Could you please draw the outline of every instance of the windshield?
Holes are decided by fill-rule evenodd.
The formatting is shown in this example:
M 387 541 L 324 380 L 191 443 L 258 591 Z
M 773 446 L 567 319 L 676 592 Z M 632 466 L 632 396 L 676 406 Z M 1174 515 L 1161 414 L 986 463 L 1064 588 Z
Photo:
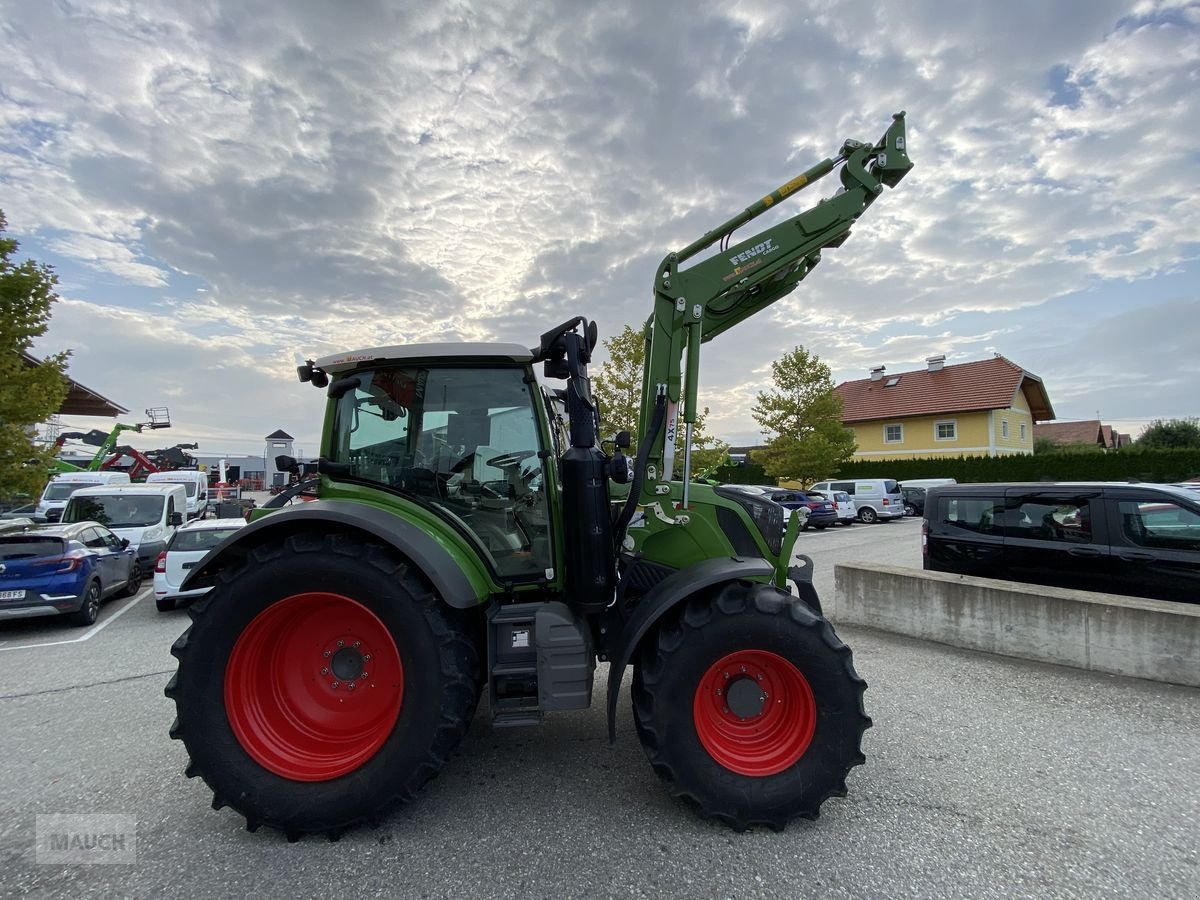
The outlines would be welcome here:
M 147 527 L 161 521 L 165 500 L 163 496 L 110 495 L 98 496 L 74 497 L 68 506 L 62 521 L 67 522 L 96 521 L 111 528 L 136 527 Z
M 196 496 L 197 490 L 197 483 L 194 481 L 190 481 L 166 479 L 160 479 L 147 483 L 160 484 L 181 484 L 185 489 L 186 496 L 190 498 Z
M 168 551 L 207 551 L 237 531 L 237 527 L 217 529 L 212 528 L 190 531 L 177 531 L 168 547 Z
M 47 487 L 42 499 L 49 501 L 54 500 L 66 500 L 76 491 L 85 487 L 93 487 L 97 484 L 86 482 L 52 482 Z
M 549 519 L 533 391 L 538 389 L 523 367 L 412 367 L 385 368 L 355 372 L 360 385 L 342 395 L 336 410 L 331 459 L 350 465 L 350 479 L 383 485 L 429 507 L 474 536 L 495 572 L 504 577 L 543 576 L 552 566 Z

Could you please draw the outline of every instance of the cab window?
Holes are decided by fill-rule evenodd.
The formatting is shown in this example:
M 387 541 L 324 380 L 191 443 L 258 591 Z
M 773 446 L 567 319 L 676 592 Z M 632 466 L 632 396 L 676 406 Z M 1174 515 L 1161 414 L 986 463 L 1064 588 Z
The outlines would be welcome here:
M 336 407 L 332 460 L 349 465 L 350 479 L 379 485 L 401 493 L 438 513 L 474 538 L 498 576 L 510 578 L 543 576 L 552 566 L 549 517 L 534 391 L 523 367 L 468 368 L 423 366 L 379 368 L 354 372 L 357 384 L 341 396 Z

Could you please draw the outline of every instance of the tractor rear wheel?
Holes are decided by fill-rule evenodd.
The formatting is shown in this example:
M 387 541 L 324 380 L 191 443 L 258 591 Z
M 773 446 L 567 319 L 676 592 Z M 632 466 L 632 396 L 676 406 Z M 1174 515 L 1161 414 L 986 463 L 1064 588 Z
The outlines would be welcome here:
M 821 804 L 830 796 L 845 796 L 849 769 L 866 761 L 861 751 L 862 733 L 872 724 L 863 707 L 864 681 L 855 673 L 849 649 L 837 638 L 828 622 L 793 597 L 769 585 L 735 582 L 689 600 L 645 643 L 634 675 L 632 695 L 635 721 L 647 757 L 673 795 L 690 801 L 704 818 L 723 821 L 739 831 L 761 824 L 780 831 L 794 818 L 817 819 Z
M 391 806 L 408 801 L 438 771 L 466 731 L 478 699 L 479 653 L 464 615 L 445 604 L 418 570 L 383 548 L 345 535 L 299 534 L 282 543 L 253 548 L 245 564 L 222 574 L 215 588 L 188 609 L 194 622 L 172 648 L 180 667 L 165 690 L 178 709 L 171 736 L 182 739 L 191 757 L 186 774 L 201 776 L 214 793 L 213 807 L 231 806 L 245 817 L 250 831 L 265 823 L 284 831 L 290 839 L 318 831 L 334 836 L 363 821 L 376 822 Z

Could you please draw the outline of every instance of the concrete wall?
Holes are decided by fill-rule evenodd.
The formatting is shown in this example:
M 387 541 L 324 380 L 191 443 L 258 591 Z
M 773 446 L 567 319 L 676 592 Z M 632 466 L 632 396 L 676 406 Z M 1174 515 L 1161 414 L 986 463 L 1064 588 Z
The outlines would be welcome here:
M 1200 605 L 1157 601 L 888 566 L 837 564 L 833 604 L 825 604 L 826 615 L 836 623 L 858 624 L 956 646 L 1039 661 L 1200 687 Z

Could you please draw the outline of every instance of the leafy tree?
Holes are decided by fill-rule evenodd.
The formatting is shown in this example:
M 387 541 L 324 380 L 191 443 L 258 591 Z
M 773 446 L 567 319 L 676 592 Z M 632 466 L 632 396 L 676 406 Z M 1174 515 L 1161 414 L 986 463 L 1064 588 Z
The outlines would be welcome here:
M 27 365 L 21 354 L 30 350 L 33 340 L 46 332 L 52 303 L 59 298 L 53 289 L 58 280 L 49 266 L 29 260 L 16 264 L 11 259 L 19 247 L 18 241 L 4 237 L 7 220 L 0 210 L 0 498 L 13 498 L 38 492 L 46 480 L 49 463 L 55 454 L 53 448 L 39 449 L 33 443 L 34 426 L 57 412 L 68 392 L 68 382 L 64 375 L 69 351 L 51 356 L 35 367 Z
M 603 341 L 610 358 L 593 379 L 592 390 L 600 404 L 601 428 L 606 437 L 623 430 L 629 431 L 634 441 L 630 453 L 635 452 L 639 437 L 637 433 L 642 395 L 642 380 L 645 357 L 645 334 L 626 325 L 621 332 Z M 705 419 L 709 411 L 706 406 L 697 416 L 692 438 L 692 472 L 697 473 L 717 465 L 723 458 L 728 445 L 708 435 L 705 429 Z M 681 424 L 677 439 L 677 460 L 681 460 L 684 430 Z
M 1158 419 L 1152 422 L 1136 441 L 1134 445 L 1141 449 L 1193 449 L 1200 448 L 1200 421 L 1196 417 L 1166 420 Z
M 840 465 L 852 456 L 857 445 L 852 431 L 842 425 L 842 399 L 836 394 L 829 367 L 800 345 L 772 365 L 774 390 L 759 393 L 751 413 L 760 426 L 767 441 L 766 448 L 755 453 L 755 460 L 763 465 L 770 476 L 808 484 L 834 474 Z

